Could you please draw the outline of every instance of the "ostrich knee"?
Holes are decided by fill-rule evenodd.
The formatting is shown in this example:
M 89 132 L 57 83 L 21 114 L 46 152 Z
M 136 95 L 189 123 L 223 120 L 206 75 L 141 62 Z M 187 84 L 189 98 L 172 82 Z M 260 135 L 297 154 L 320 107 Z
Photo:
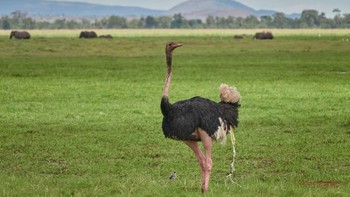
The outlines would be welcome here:
M 210 158 L 206 158 L 204 167 L 204 171 L 208 174 L 209 173 L 210 175 L 212 168 L 212 164 L 213 166 L 212 159 Z
M 207 163 L 206 161 L 207 165 L 206 168 L 207 172 L 209 172 L 210 174 L 212 167 L 213 163 L 211 158 L 207 158 Z
M 200 157 L 202 158 L 198 158 L 199 163 L 202 170 L 203 172 L 205 168 L 206 161 L 205 157 Z

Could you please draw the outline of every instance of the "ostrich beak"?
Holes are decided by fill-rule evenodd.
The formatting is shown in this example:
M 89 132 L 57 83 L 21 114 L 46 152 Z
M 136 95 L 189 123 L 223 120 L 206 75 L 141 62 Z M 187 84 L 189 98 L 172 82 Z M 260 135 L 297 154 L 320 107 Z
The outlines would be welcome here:
M 181 47 L 183 45 L 181 44 L 176 44 L 174 47 L 174 48 Z

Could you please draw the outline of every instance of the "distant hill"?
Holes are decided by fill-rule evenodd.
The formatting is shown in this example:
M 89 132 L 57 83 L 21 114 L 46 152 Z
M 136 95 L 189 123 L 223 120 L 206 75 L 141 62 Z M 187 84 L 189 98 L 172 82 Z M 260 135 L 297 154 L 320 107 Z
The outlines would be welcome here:
M 0 8 L 0 16 L 8 15 L 12 12 L 17 10 L 28 13 L 31 16 L 64 16 L 97 17 L 115 15 L 126 17 L 158 16 L 172 16 L 177 13 L 181 13 L 186 19 L 204 19 L 208 16 L 229 17 L 227 16 L 244 17 L 251 15 L 257 16 L 258 17 L 264 15 L 272 15 L 277 11 L 269 10 L 256 10 L 247 6 L 232 0 L 189 0 L 171 8 L 170 10 L 157 10 L 128 6 L 111 6 L 87 3 L 79 2 L 72 2 L 40 0 L 12 0 L 10 1 L 2 2 Z
M 111 6 L 95 4 L 79 2 L 71 2 L 57 1 L 35 0 L 25 0 L 27 1 L 19 0 L 12 0 L 5 3 L 1 3 L 0 10 L 0 15 L 8 15 L 12 12 L 18 10 L 24 12 L 26 12 L 30 15 L 53 15 L 76 16 L 107 16 L 111 15 L 128 16 L 157 16 L 161 15 L 165 12 L 161 10 L 155 10 L 142 8 L 138 7 L 116 6 Z
M 257 15 L 257 12 L 253 9 L 242 4 L 231 0 L 190 0 L 179 4 L 168 11 L 170 14 L 181 13 L 187 18 L 196 19 L 200 18 L 201 19 L 205 18 L 208 16 L 216 16 L 225 17 L 229 16 L 244 17 L 251 15 Z
M 239 17 L 246 17 L 252 15 L 257 17 L 269 15 L 270 16 L 277 12 L 273 10 L 256 10 L 241 3 L 237 2 L 233 0 L 189 0 L 182 3 L 170 9 L 167 13 L 172 14 L 178 13 L 182 13 L 186 18 L 193 19 L 204 19 L 208 16 L 221 17 L 226 17 L 230 16 Z M 285 15 L 288 17 L 294 18 L 297 16 L 294 14 L 292 15 Z

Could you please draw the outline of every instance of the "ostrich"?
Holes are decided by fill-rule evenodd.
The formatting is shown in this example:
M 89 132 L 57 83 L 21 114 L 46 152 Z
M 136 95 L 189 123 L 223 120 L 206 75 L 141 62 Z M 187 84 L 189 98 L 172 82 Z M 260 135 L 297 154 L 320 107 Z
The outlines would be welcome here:
M 230 132 L 231 136 L 231 140 L 234 148 L 234 141 L 233 128 L 238 127 L 238 111 L 240 96 L 239 92 L 234 87 L 230 87 L 225 84 L 221 84 L 220 89 L 220 97 L 221 101 L 218 103 L 198 96 L 187 100 L 179 101 L 173 104 L 169 103 L 169 91 L 172 72 L 172 54 L 175 49 L 183 45 L 172 42 L 168 42 L 165 47 L 166 59 L 167 67 L 166 76 L 161 103 L 161 109 L 163 116 L 162 127 L 165 137 L 182 141 L 192 149 L 198 160 L 202 173 L 202 192 L 208 191 L 208 187 L 212 165 L 211 151 L 212 147 L 212 141 L 217 140 L 223 143 L 225 142 L 227 133 Z M 198 141 L 202 141 L 205 152 L 205 154 L 203 154 L 198 145 Z M 231 167 L 231 175 L 233 171 L 233 161 Z M 235 156 L 235 149 L 233 152 L 233 156 Z

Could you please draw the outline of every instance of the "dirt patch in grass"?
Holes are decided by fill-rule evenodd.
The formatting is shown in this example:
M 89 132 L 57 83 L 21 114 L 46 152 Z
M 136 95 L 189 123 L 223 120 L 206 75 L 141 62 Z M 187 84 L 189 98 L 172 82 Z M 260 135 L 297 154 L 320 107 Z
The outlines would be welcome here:
M 337 187 L 341 185 L 341 182 L 333 181 L 318 181 L 316 182 L 303 182 L 303 186 L 308 187 L 327 188 L 332 188 Z

